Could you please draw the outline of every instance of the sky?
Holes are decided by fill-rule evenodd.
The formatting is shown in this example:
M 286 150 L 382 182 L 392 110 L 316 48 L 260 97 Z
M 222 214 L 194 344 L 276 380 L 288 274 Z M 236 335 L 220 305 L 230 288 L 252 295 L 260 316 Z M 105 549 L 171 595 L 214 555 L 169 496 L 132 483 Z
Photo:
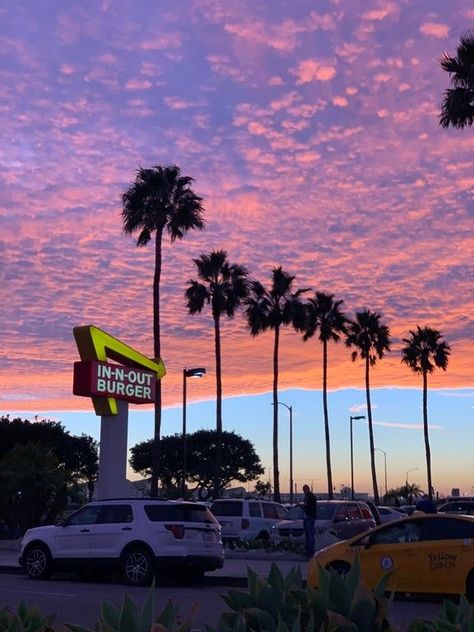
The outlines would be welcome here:
M 182 293 L 195 272 L 193 257 L 224 247 L 232 262 L 246 265 L 252 277 L 267 284 L 273 267 L 280 265 L 295 277 L 295 286 L 334 292 L 349 316 L 366 307 L 381 313 L 393 336 L 392 352 L 372 370 L 376 446 L 387 452 L 389 486 L 403 484 L 408 469 L 421 487 L 426 487 L 419 378 L 400 363 L 402 340 L 415 325 L 437 327 L 453 349 L 448 368 L 430 375 L 430 430 L 435 488 L 446 494 L 455 486 L 470 494 L 474 479 L 470 445 L 474 409 L 473 356 L 473 130 L 444 130 L 437 124 L 441 100 L 450 79 L 438 64 L 443 52 L 454 54 L 461 34 L 474 23 L 474 10 L 463 1 L 419 0 L 312 1 L 112 0 L 4 0 L 0 7 L 0 182 L 0 385 L 0 412 L 59 419 L 72 431 L 98 435 L 99 425 L 88 399 L 72 396 L 72 365 L 78 358 L 71 328 L 92 323 L 147 355 L 152 355 L 152 295 L 154 248 L 136 248 L 134 238 L 122 234 L 121 197 L 140 166 L 175 164 L 194 179 L 193 189 L 204 198 L 206 230 L 163 247 L 162 300 L 162 346 L 165 365 L 163 434 L 180 432 L 182 368 L 205 365 L 208 375 L 188 387 L 190 427 L 213 427 L 215 383 L 212 322 L 209 313 L 187 316 Z M 223 324 L 224 426 L 252 439 L 267 470 L 271 463 L 272 335 L 251 338 L 241 315 Z M 304 343 L 294 331 L 283 333 L 280 358 L 280 400 L 294 407 L 295 479 L 324 488 L 325 478 L 321 401 L 321 350 L 315 340 Z M 348 426 L 350 414 L 364 414 L 363 368 L 342 345 L 331 345 L 329 381 L 335 484 L 348 483 Z M 361 421 L 356 434 L 356 488 L 370 489 L 366 423 Z M 132 408 L 129 444 L 152 436 L 151 408 Z M 281 486 L 287 485 L 287 410 L 280 408 Z M 379 483 L 383 482 L 383 464 L 378 460 Z

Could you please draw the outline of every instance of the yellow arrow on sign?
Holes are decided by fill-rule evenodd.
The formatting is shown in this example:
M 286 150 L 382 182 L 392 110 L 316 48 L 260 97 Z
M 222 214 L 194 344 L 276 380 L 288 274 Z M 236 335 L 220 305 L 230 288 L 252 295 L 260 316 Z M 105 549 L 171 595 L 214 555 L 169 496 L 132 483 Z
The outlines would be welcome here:
M 126 366 L 138 368 L 145 368 L 156 373 L 157 379 L 161 379 L 167 373 L 162 359 L 150 359 L 142 354 L 93 325 L 73 327 L 73 332 L 80 356 L 82 361 L 105 361 L 109 358 Z M 92 397 L 94 408 L 97 415 L 118 415 L 117 401 L 113 398 L 101 397 Z

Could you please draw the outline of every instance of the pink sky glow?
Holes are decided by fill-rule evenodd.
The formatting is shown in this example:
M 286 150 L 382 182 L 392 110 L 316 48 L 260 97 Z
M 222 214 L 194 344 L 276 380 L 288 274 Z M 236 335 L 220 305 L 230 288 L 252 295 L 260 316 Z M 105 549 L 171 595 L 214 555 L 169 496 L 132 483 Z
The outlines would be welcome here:
M 180 403 L 182 367 L 204 364 L 212 375 L 214 361 L 211 315 L 187 316 L 182 295 L 187 281 L 194 276 L 192 258 L 216 248 L 226 248 L 232 261 L 248 266 L 252 276 L 267 284 L 272 267 L 279 265 L 296 276 L 296 286 L 330 291 L 343 300 L 348 316 L 365 307 L 381 312 L 394 337 L 393 351 L 373 372 L 373 386 L 419 386 L 419 379 L 400 364 L 401 338 L 418 324 L 439 328 L 453 349 L 448 372 L 434 374 L 429 384 L 445 388 L 473 386 L 474 331 L 473 254 L 474 130 L 443 130 L 438 125 L 439 106 L 449 78 L 438 65 L 443 52 L 455 53 L 460 34 L 474 22 L 474 14 L 464 1 L 418 0 L 343 2 L 339 0 L 308 1 L 146 0 L 47 2 L 9 0 L 0 7 L 0 72 L 1 286 L 0 375 L 2 408 L 7 411 L 90 409 L 90 400 L 72 397 L 72 364 L 78 357 L 71 328 L 92 323 L 147 354 L 152 353 L 152 315 L 153 247 L 136 249 L 134 239 L 121 235 L 120 196 L 133 179 L 138 166 L 175 163 L 195 179 L 194 189 L 205 199 L 207 230 L 163 248 L 162 301 L 162 349 L 168 373 L 164 386 L 165 405 Z M 270 391 L 272 376 L 272 334 L 251 338 L 240 315 L 223 325 L 224 396 Z M 315 340 L 304 344 L 295 333 L 285 332 L 281 347 L 281 387 L 319 388 L 321 353 Z M 341 345 L 330 348 L 330 387 L 363 386 L 363 369 Z M 213 380 L 203 380 L 193 388 L 193 397 L 213 398 Z

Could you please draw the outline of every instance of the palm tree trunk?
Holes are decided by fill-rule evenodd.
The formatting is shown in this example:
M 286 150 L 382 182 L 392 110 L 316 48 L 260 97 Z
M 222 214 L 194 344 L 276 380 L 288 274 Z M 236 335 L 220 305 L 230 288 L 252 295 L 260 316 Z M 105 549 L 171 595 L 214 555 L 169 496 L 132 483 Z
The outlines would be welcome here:
M 374 499 L 375 504 L 379 505 L 379 499 L 377 479 L 376 473 L 374 441 L 372 419 L 371 403 L 370 396 L 369 369 L 369 357 L 366 357 L 366 364 L 365 378 L 366 386 L 366 395 L 368 419 L 370 452 L 371 460 L 371 468 Z
M 220 491 L 220 486 L 222 462 L 222 379 L 221 356 L 220 325 L 220 319 L 219 314 L 214 314 L 215 344 L 216 374 L 216 455 L 213 497 L 219 499 Z
M 328 412 L 327 397 L 327 342 L 325 339 L 323 342 L 323 401 L 324 423 L 325 432 L 326 452 L 327 479 L 328 491 L 328 499 L 333 500 L 333 487 L 331 463 L 330 444 L 330 436 Z
M 161 357 L 160 324 L 160 285 L 162 261 L 162 229 L 156 230 L 155 253 L 155 269 L 153 287 L 153 323 L 154 345 L 154 357 L 157 359 Z M 161 420 L 162 402 L 161 380 L 157 380 L 156 389 L 156 397 L 154 409 L 154 433 L 152 463 L 152 471 L 150 493 L 151 498 L 158 496 L 158 485 L 160 453 Z
M 429 439 L 428 426 L 427 403 L 427 372 L 423 370 L 423 424 L 424 432 L 425 450 L 426 456 L 427 476 L 428 490 L 427 492 L 431 500 L 432 498 L 433 492 L 431 472 L 431 459 Z
M 273 371 L 274 375 L 273 382 L 273 458 L 274 480 L 274 500 L 281 503 L 279 472 L 278 443 L 278 371 L 279 338 L 280 332 L 278 324 L 275 328 L 273 363 Z

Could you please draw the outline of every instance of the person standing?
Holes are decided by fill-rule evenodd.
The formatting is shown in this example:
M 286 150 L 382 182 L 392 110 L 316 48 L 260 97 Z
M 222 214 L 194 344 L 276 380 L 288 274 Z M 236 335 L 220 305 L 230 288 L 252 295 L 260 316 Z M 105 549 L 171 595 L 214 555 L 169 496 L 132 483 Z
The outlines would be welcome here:
M 306 554 L 310 557 L 314 554 L 315 546 L 315 524 L 317 505 L 316 496 L 311 491 L 308 485 L 306 483 L 303 487 L 304 497 L 304 516 L 303 520 L 304 524 L 305 542 Z

